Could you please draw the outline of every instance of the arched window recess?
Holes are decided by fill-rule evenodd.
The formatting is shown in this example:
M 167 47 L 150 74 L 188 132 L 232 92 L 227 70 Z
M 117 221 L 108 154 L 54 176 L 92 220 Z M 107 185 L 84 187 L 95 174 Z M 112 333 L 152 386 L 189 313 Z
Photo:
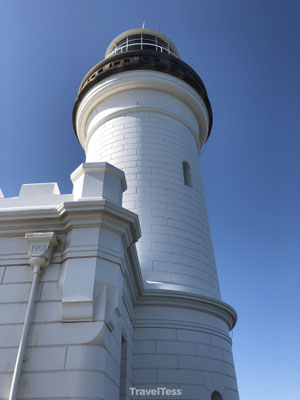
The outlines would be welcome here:
M 221 394 L 217 391 L 214 391 L 211 395 L 211 400 L 223 400 L 223 398 Z
M 183 161 L 182 165 L 183 171 L 184 184 L 187 186 L 192 187 L 192 179 L 191 168 L 188 162 L 184 161 Z

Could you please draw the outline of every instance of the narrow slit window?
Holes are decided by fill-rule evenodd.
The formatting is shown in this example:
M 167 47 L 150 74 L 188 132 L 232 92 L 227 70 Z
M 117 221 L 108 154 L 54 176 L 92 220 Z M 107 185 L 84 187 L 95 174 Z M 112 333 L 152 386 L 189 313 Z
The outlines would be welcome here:
M 223 400 L 222 396 L 218 391 L 214 391 L 211 395 L 211 400 Z
M 182 166 L 183 170 L 184 184 L 187 186 L 192 187 L 192 181 L 191 168 L 187 161 L 183 161 Z

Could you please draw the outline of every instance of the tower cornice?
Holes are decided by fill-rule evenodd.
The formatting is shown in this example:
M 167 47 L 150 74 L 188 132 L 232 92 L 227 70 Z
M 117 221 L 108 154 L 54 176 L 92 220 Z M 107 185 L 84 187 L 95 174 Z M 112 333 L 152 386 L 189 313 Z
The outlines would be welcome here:
M 138 306 L 165 306 L 170 307 L 192 309 L 207 313 L 208 314 L 213 315 L 223 320 L 227 325 L 229 330 L 233 329 L 237 321 L 237 314 L 233 307 L 222 301 L 198 294 L 163 289 L 159 290 L 149 290 L 145 289 L 142 294 L 138 299 L 135 305 Z
M 142 71 L 144 70 L 162 72 L 180 79 L 188 84 L 196 91 L 203 101 L 207 110 L 209 122 L 206 137 L 206 141 L 210 134 L 213 119 L 211 107 L 204 84 L 196 72 L 187 64 L 178 58 L 168 54 L 160 53 L 153 51 L 146 51 L 140 50 L 138 51 L 130 51 L 106 58 L 91 69 L 86 75 L 82 81 L 80 86 L 73 110 L 73 118 L 72 116 L 74 130 L 78 138 L 76 122 L 77 112 L 81 102 L 85 95 L 95 86 L 100 82 L 107 78 L 120 73 L 137 70 Z
M 139 70 L 133 70 L 113 75 L 98 83 L 87 92 L 80 102 L 76 115 L 76 126 L 78 139 L 82 146 L 86 152 L 89 145 L 89 142 L 94 133 L 101 125 L 118 116 L 130 113 L 143 112 L 147 112 L 166 115 L 186 126 L 194 137 L 197 146 L 198 152 L 205 143 L 209 129 L 210 119 L 207 108 L 201 96 L 189 85 L 184 81 L 172 75 L 163 73 L 159 71 Z M 126 94 L 127 101 L 120 103 L 118 96 Z M 150 93 L 152 91 L 156 91 L 156 96 L 149 97 L 146 92 Z M 181 101 L 181 105 L 175 105 L 171 98 Z M 144 96 L 138 96 L 138 91 L 143 91 Z M 93 111 L 98 109 L 96 119 Z M 130 96 L 134 90 L 136 93 L 135 97 Z

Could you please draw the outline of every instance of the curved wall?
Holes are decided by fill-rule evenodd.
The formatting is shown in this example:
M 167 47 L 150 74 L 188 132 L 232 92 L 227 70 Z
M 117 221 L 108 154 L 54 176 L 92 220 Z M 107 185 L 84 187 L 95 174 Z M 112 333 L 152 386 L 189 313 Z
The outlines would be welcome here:
M 212 393 L 216 391 L 222 394 L 222 400 L 239 400 L 234 363 L 232 353 L 232 344 L 228 332 L 228 325 L 218 317 L 188 307 L 184 308 L 179 306 L 171 307 L 166 304 L 152 305 L 140 306 L 135 308 L 136 326 L 134 330 L 133 355 L 133 386 L 139 388 L 151 388 L 164 387 L 170 389 L 181 389 L 182 395 L 173 397 L 185 400 L 211 400 Z
M 130 78 L 134 77 L 136 90 L 131 84 L 126 85 L 126 78 L 123 73 L 122 91 L 118 86 L 107 91 L 108 83 L 104 81 L 93 89 L 88 101 L 83 100 L 78 111 L 78 125 L 84 126 L 84 132 L 80 128 L 79 136 L 86 151 L 86 162 L 106 161 L 125 171 L 128 188 L 123 197 L 123 206 L 137 213 L 141 222 L 142 236 L 137 245 L 138 254 L 146 287 L 179 290 L 196 293 L 219 299 L 220 294 L 207 216 L 199 163 L 199 150 L 204 133 L 199 131 L 207 122 L 204 108 L 200 98 L 193 89 L 176 78 L 160 73 L 146 73 L 153 81 L 152 89 L 139 86 L 139 77 L 145 72 L 126 73 Z M 192 188 L 184 184 L 183 166 L 184 160 L 191 166 Z M 165 87 L 162 79 L 167 79 L 169 87 Z M 174 89 L 171 95 L 169 88 L 173 83 Z

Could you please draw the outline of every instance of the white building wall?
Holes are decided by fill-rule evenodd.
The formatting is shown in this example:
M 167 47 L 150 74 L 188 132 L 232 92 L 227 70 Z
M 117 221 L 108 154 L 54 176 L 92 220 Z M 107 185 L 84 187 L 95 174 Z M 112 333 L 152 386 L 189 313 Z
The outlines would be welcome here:
M 47 399 L 114 400 L 119 399 L 121 352 L 121 338 L 126 336 L 127 348 L 126 373 L 127 389 L 132 383 L 133 304 L 125 277 L 131 268 L 127 254 L 138 230 L 137 217 L 111 202 L 107 203 L 101 196 L 75 200 L 72 195 L 60 196 L 57 184 L 38 185 L 42 190 L 38 190 L 36 185 L 26 185 L 26 195 L 11 199 L 0 199 L 0 218 L 2 222 L 2 235 L 0 239 L 0 400 L 8 400 L 12 378 L 31 286 L 33 271 L 28 259 L 28 245 L 25 239 L 25 232 L 55 231 L 59 243 L 53 254 L 52 263 L 43 269 L 38 285 L 35 306 L 23 363 L 17 399 Z M 85 165 L 83 175 L 88 174 L 81 191 L 87 195 L 91 177 L 100 176 L 103 185 L 99 192 L 115 194 L 115 202 L 119 202 L 119 193 L 111 187 L 121 187 L 122 173 L 107 164 Z M 108 179 L 110 169 L 116 181 Z M 38 194 L 43 198 L 31 197 L 32 192 Z M 38 203 L 47 205 L 39 209 Z M 78 187 L 75 192 L 80 195 Z M 110 206 L 110 212 L 105 212 Z
M 62 293 L 59 287 L 59 279 L 61 268 L 61 264 L 52 264 L 43 273 L 39 284 L 36 304 L 23 366 L 18 399 L 63 399 L 67 398 L 78 399 L 119 399 L 121 332 L 126 335 L 128 349 L 127 364 L 127 388 L 132 384 L 132 348 L 133 326 L 125 306 L 122 307 L 122 315 L 114 331 L 110 332 L 106 326 L 100 326 L 98 321 L 102 321 L 101 316 L 96 314 L 103 308 L 101 296 L 95 299 L 95 318 L 93 322 L 61 322 L 61 309 Z M 2 277 L 0 288 L 0 400 L 7 400 L 21 334 L 32 278 L 32 267 L 24 265 L 17 266 L 12 265 L 0 268 Z M 103 337 L 97 338 L 97 332 L 102 332 Z M 18 244 L 13 238 L 9 241 Z M 84 260 L 81 267 L 84 268 Z
M 32 279 L 32 267 L 28 267 L 28 246 L 24 237 L 25 232 L 55 231 L 59 244 L 53 254 L 52 264 L 46 267 L 41 275 L 19 388 L 19 399 L 61 400 L 69 398 L 79 400 L 118 400 L 120 391 L 122 336 L 126 339 L 127 350 L 126 361 L 126 396 L 123 400 L 130 400 L 130 387 L 145 388 L 158 387 L 181 388 L 183 400 L 203 399 L 209 400 L 212 392 L 217 389 L 225 400 L 238 400 L 235 375 L 228 332 L 235 320 L 234 311 L 220 301 L 178 291 L 145 291 L 141 283 L 138 262 L 133 244 L 139 234 L 136 215 L 119 206 L 120 197 L 118 190 L 110 190 L 112 185 L 119 186 L 122 174 L 117 175 L 118 170 L 104 163 L 91 163 L 80 167 L 72 178 L 75 183 L 74 195 L 59 195 L 57 186 L 52 183 L 40 185 L 42 198 L 32 197 L 32 192 L 38 193 L 36 185 L 27 185 L 22 197 L 0 200 L 0 216 L 3 227 L 0 246 L 0 400 L 7 400 Z M 98 197 L 79 197 L 83 194 L 88 195 L 88 187 L 94 196 L 97 177 L 104 184 L 98 187 Z M 101 198 L 101 192 L 109 195 L 113 202 Z M 106 179 L 107 174 L 116 180 Z
M 133 376 L 135 388 L 152 388 L 163 387 L 182 390 L 182 396 L 173 397 L 188 400 L 210 400 L 212 391 L 217 391 L 222 394 L 224 400 L 239 400 L 235 371 L 232 354 L 232 344 L 228 334 L 228 327 L 224 321 L 212 315 L 196 310 L 161 305 L 159 306 L 136 307 L 136 326 L 134 334 L 133 360 L 134 364 Z
M 179 99 L 162 91 L 136 89 L 114 94 L 95 106 L 87 121 L 86 162 L 106 161 L 125 171 L 128 188 L 124 195 L 123 206 L 139 214 L 142 232 L 142 236 L 137 245 L 138 252 L 144 281 L 159 282 L 159 287 L 165 289 L 177 289 L 196 293 L 220 299 L 220 293 L 206 209 L 199 163 L 198 142 L 193 133 L 199 128 L 196 118 L 186 104 Z M 184 185 L 182 161 L 188 162 L 191 168 L 192 180 L 192 187 Z M 134 106 L 139 111 L 133 112 L 128 111 Z M 153 111 L 144 112 L 145 107 Z M 184 123 L 188 119 L 189 123 Z

